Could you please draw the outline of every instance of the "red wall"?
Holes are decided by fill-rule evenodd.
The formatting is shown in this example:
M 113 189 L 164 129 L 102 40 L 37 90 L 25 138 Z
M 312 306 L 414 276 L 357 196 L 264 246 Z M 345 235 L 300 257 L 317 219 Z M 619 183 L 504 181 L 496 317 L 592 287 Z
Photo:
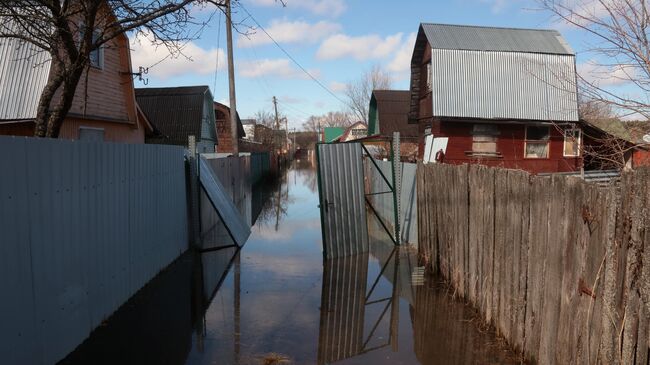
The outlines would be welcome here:
M 525 125 L 497 124 L 500 134 L 497 139 L 497 150 L 502 156 L 498 158 L 478 158 L 469 156 L 466 152 L 472 150 L 472 133 L 473 123 L 445 121 L 443 122 L 434 122 L 432 126 L 432 133 L 436 136 L 448 137 L 449 140 L 444 162 L 453 164 L 476 163 L 498 167 L 523 170 L 533 173 L 562 172 L 575 171 L 579 170 L 582 162 L 580 157 L 563 157 L 564 139 L 562 133 L 551 126 L 551 132 L 549 152 L 549 158 L 537 159 L 524 158 Z M 423 138 L 420 143 L 422 156 L 423 153 Z
M 643 166 L 650 166 L 650 151 L 638 149 L 633 152 L 632 162 L 633 160 L 633 168 L 635 168 Z

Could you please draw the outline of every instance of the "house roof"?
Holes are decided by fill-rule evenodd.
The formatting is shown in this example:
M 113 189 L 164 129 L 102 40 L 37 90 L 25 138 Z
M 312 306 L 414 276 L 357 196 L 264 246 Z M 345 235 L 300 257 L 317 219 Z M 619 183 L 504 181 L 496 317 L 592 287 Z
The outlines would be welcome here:
M 341 127 L 325 127 L 324 130 L 324 142 L 328 143 L 333 141 L 342 136 L 345 131 L 345 128 Z
M 162 137 L 154 139 L 156 143 L 183 145 L 187 145 L 189 135 L 195 135 L 197 142 L 201 139 L 204 110 L 204 103 L 207 93 L 212 100 L 208 86 L 191 86 L 189 87 L 155 88 L 136 88 L 135 93 L 138 104 L 151 123 L 160 133 Z
M 431 94 L 433 117 L 465 118 L 499 120 L 522 120 L 572 122 L 578 121 L 575 55 L 558 32 L 549 30 L 500 28 L 434 24 L 423 23 L 419 27 L 412 58 L 410 119 L 418 119 L 421 97 Z M 427 74 L 419 67 L 427 63 L 430 65 L 431 77 L 427 80 Z M 431 56 L 430 60 L 423 58 L 429 50 Z
M 368 134 L 371 135 L 379 134 L 383 136 L 392 136 L 393 132 L 400 132 L 400 137 L 414 137 L 418 136 L 418 124 L 408 124 L 408 115 L 410 108 L 411 92 L 408 90 L 373 90 L 371 97 L 369 119 Z
M 540 29 L 524 29 L 460 25 L 442 24 L 422 23 L 421 26 L 432 48 L 441 49 L 488 51 L 517 52 L 538 53 L 573 55 L 574 53 L 570 46 L 565 42 L 560 33 L 554 30 Z

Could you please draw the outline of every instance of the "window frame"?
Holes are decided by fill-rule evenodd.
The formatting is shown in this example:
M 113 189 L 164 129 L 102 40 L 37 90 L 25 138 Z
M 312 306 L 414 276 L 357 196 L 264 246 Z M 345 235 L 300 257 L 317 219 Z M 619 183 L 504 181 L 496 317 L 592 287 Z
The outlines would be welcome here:
M 532 125 L 525 125 L 524 152 L 524 159 L 533 159 L 537 160 L 544 159 L 550 159 L 550 151 L 551 131 L 550 126 L 546 125 L 538 125 L 534 124 Z M 546 139 L 546 150 L 545 148 L 546 153 L 544 157 L 529 156 L 527 151 L 529 143 L 537 144 L 541 144 L 542 140 L 528 140 L 528 130 L 530 127 L 541 128 L 547 128 L 548 132 L 548 139 Z
M 497 124 L 482 124 L 473 124 L 471 133 L 472 137 L 472 146 L 471 155 L 479 157 L 495 157 L 499 156 L 498 145 L 498 137 L 500 134 L 499 128 Z M 475 150 L 475 144 L 494 144 L 494 151 L 485 151 Z M 487 127 L 482 130 L 476 130 L 478 129 L 483 129 L 478 127 Z M 484 139 L 486 140 L 476 140 L 478 136 L 479 139 Z M 487 139 L 492 139 L 488 141 Z
M 104 70 L 104 47 L 102 44 L 100 47 L 94 50 L 89 53 L 89 66 L 94 69 L 100 70 Z M 78 48 L 81 44 L 81 40 L 85 35 L 86 27 L 84 23 L 79 24 L 79 37 Z M 99 29 L 93 29 L 93 38 L 92 42 L 94 43 L 96 40 L 95 36 L 100 37 L 101 33 Z M 94 64 L 92 54 L 97 52 L 97 64 Z
M 563 139 L 564 137 L 563 146 L 563 157 L 579 157 L 581 156 L 582 146 L 582 133 L 581 129 L 575 126 L 563 130 Z M 567 132 L 577 132 L 578 136 L 577 137 L 577 153 L 575 154 L 567 154 L 566 152 L 567 140 Z

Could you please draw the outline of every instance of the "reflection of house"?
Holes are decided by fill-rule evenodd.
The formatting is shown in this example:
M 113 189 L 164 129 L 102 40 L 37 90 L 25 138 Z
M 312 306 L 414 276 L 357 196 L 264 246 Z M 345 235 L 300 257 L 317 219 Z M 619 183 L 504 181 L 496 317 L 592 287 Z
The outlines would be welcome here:
M 214 107 L 216 122 L 216 127 L 219 143 L 217 147 L 217 152 L 224 153 L 228 153 L 232 152 L 233 145 L 232 144 L 230 118 L 230 108 L 223 104 L 214 101 Z M 245 134 L 241 119 L 240 119 L 237 112 L 237 131 L 238 139 L 244 138 Z
M 152 132 L 152 128 L 137 106 L 134 93 L 128 37 L 121 35 L 109 41 L 100 49 L 91 53 L 91 66 L 88 70 L 86 86 L 86 75 L 82 76 L 77 88 L 71 107 L 60 129 L 59 138 L 136 143 L 144 143 L 146 133 Z M 29 43 L 14 39 L 0 39 L 0 109 L 0 134 L 33 136 L 37 109 L 40 96 L 50 76 L 51 63 L 49 55 Z M 52 101 L 52 105 L 57 104 L 60 96 L 60 89 Z
M 158 131 L 156 135 L 147 138 L 146 143 L 188 146 L 188 136 L 194 136 L 198 153 L 204 153 L 215 152 L 215 147 L 217 143 L 217 136 L 215 126 L 215 118 L 212 94 L 207 86 L 191 86 L 189 87 L 154 88 L 144 88 L 136 89 L 136 95 L 138 103 L 145 114 Z
M 575 171 L 581 167 L 580 141 L 581 133 L 578 124 L 577 94 L 574 53 L 557 31 L 430 24 L 420 24 L 411 65 L 411 86 L 410 121 L 419 125 L 420 141 L 419 157 L 424 155 L 425 135 L 430 134 L 436 137 L 449 137 L 445 155 L 437 154 L 444 162 L 456 164 L 471 162 L 537 172 Z
M 369 107 L 369 113 L 368 136 L 374 136 L 378 135 L 386 139 L 392 138 L 394 132 L 400 132 L 400 150 L 403 159 L 414 160 L 417 155 L 418 145 L 418 128 L 417 124 L 409 123 L 408 118 L 408 114 L 410 110 L 411 94 L 410 90 L 373 90 Z M 389 146 L 384 146 L 385 151 L 389 149 Z

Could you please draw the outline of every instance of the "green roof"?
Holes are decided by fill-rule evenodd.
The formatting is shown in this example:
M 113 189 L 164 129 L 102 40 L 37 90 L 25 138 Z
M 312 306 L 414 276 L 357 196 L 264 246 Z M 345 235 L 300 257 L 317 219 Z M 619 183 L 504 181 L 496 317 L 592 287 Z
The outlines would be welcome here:
M 324 130 L 324 142 L 329 143 L 342 136 L 345 131 L 345 128 L 341 127 L 325 127 Z

